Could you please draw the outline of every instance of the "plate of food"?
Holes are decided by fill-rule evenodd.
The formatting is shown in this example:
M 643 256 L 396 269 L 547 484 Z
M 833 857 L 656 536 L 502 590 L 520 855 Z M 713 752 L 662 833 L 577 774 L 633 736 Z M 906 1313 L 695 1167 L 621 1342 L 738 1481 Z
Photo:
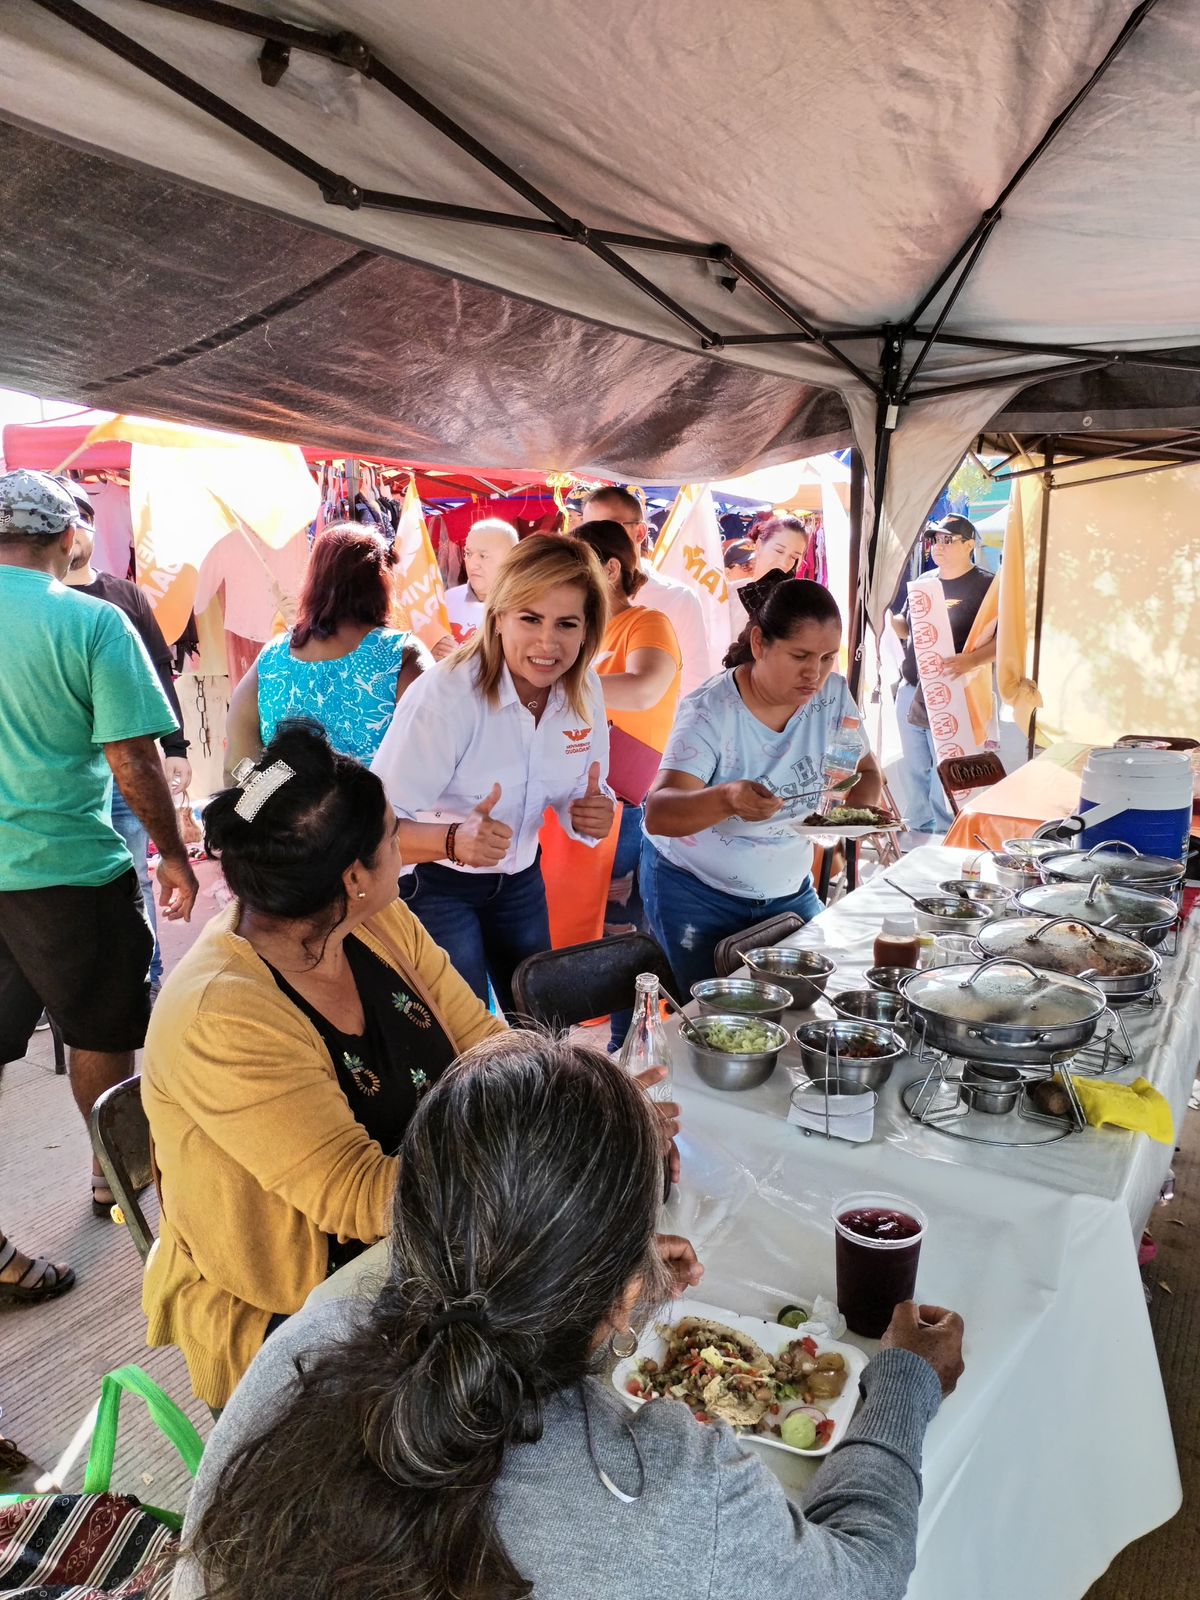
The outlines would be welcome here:
M 859 1401 L 859 1379 L 868 1359 L 862 1350 L 827 1338 L 807 1334 L 803 1320 L 810 1308 L 802 1305 L 787 1307 L 789 1326 L 728 1311 L 687 1299 L 674 1304 L 664 1318 L 642 1333 L 636 1352 L 616 1365 L 611 1381 L 631 1409 L 668 1397 L 686 1403 L 700 1421 L 725 1420 L 742 1436 L 797 1455 L 817 1458 L 828 1453 L 844 1434 Z
M 793 824 L 794 831 L 805 837 L 831 836 L 840 839 L 856 839 L 883 832 L 902 830 L 905 825 L 902 819 L 878 807 L 864 806 L 832 805 L 822 811 L 811 813 Z

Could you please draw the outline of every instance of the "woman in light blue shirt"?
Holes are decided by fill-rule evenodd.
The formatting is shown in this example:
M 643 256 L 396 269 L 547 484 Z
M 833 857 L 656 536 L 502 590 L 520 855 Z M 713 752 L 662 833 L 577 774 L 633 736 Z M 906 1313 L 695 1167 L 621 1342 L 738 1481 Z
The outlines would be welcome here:
M 840 777 L 861 774 L 843 804 L 877 805 L 882 789 L 881 771 L 866 746 L 859 711 L 843 678 L 834 672 L 841 643 L 841 616 L 829 590 L 810 581 L 791 580 L 743 591 L 751 621 L 725 658 L 726 670 L 683 700 L 647 804 L 640 877 L 649 926 L 669 957 L 682 990 L 713 974 L 713 950 L 721 939 L 778 913 L 794 912 L 808 921 L 824 908 L 812 885 L 812 846 L 796 829 Z
M 387 626 L 393 607 L 393 550 L 376 531 L 349 522 L 326 527 L 315 539 L 293 629 L 266 644 L 253 667 L 238 684 L 231 702 L 228 727 L 228 764 L 230 772 L 244 756 L 256 761 L 284 719 L 303 717 L 319 722 L 335 749 L 368 765 L 381 744 L 401 696 L 431 661 L 423 645 L 411 634 Z

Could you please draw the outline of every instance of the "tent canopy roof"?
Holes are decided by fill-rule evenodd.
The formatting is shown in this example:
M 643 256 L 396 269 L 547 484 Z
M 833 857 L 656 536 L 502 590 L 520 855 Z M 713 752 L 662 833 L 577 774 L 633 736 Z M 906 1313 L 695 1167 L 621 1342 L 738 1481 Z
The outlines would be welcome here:
M 600 15 L 565 0 L 331 0 L 290 0 L 284 23 L 273 0 L 217 8 L 190 0 L 11 0 L 0 67 L 8 216 L 26 219 L 0 245 L 10 291 L 0 312 L 0 382 L 369 454 L 618 473 L 648 481 L 725 477 L 857 439 L 875 471 L 876 423 L 899 422 L 889 503 L 876 508 L 886 567 L 961 446 L 997 415 L 1019 428 L 1183 426 L 1200 418 L 1194 383 L 1200 334 L 1200 143 L 1193 137 L 1200 11 L 1190 0 L 1084 0 L 1051 9 L 1008 0 L 872 0 L 853 8 L 800 0 L 725 11 L 684 0 L 611 0 Z M 1111 356 L 1180 349 L 1181 365 L 1113 363 Z M 564 71 L 566 83 L 546 83 L 541 62 Z

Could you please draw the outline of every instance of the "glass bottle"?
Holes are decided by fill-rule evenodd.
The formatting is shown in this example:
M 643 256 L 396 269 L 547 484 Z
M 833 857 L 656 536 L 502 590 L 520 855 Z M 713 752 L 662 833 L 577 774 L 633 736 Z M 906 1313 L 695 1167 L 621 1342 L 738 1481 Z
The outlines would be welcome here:
M 671 1058 L 662 1017 L 658 978 L 653 973 L 638 974 L 632 1024 L 619 1056 L 619 1065 L 633 1076 L 655 1067 L 666 1067 L 666 1076 L 645 1091 L 652 1101 L 668 1100 L 671 1094 Z M 670 1156 L 664 1156 L 663 1203 L 669 1199 L 672 1185 Z
M 636 980 L 636 995 L 631 1026 L 622 1047 L 619 1059 L 621 1067 L 634 1076 L 654 1067 L 665 1067 L 667 1076 L 650 1087 L 647 1092 L 651 1100 L 660 1101 L 671 1098 L 671 1057 L 661 1013 L 661 1003 L 658 977 L 650 973 L 641 973 Z

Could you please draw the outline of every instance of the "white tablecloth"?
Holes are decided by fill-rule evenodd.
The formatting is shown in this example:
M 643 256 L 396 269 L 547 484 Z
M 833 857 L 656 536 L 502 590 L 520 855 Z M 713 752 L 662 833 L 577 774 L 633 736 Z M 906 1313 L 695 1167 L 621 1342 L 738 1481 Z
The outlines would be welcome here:
M 994 1148 L 971 1144 L 912 1121 L 899 1102 L 900 1089 L 922 1073 L 912 1061 L 901 1060 L 882 1093 L 876 1115 L 875 1142 L 885 1141 L 896 1155 L 911 1155 L 964 1168 L 1120 1202 L 1128 1213 L 1135 1236 L 1141 1236 L 1170 1164 L 1172 1151 L 1142 1134 L 1088 1129 L 1056 1143 L 1024 1149 Z M 1160 1005 L 1123 1009 L 1122 1015 L 1136 1055 L 1132 1067 L 1108 1076 L 1125 1084 L 1143 1075 L 1170 1101 L 1177 1129 L 1181 1124 L 1200 1057 L 1200 911 L 1182 933 L 1178 954 L 1164 959 Z M 827 993 L 864 986 L 863 973 L 872 963 L 872 946 L 884 915 L 903 915 L 912 905 L 877 877 L 835 904 L 786 943 L 819 948 L 838 964 Z M 925 846 L 905 857 L 886 874 L 915 893 L 961 875 L 961 865 L 979 853 Z M 679 1077 L 688 1090 L 717 1100 L 721 1106 L 786 1118 L 792 1078 L 778 1071 L 762 1088 L 732 1096 L 707 1089 L 682 1060 Z M 782 1061 L 792 1074 L 801 1075 L 799 1053 L 792 1046 Z M 887 1167 L 899 1183 L 904 1164 Z M 834 1015 L 823 1003 L 813 1015 Z
M 1169 1152 L 1153 1153 L 1145 1136 L 1085 1132 L 1039 1150 L 981 1150 L 911 1124 L 893 1099 L 915 1069 L 902 1063 L 883 1100 L 873 1142 L 858 1146 L 806 1135 L 785 1121 L 790 1080 L 786 1069 L 756 1092 L 718 1095 L 701 1085 L 680 1055 L 674 1085 L 684 1109 L 683 1181 L 664 1213 L 663 1228 L 691 1236 L 707 1269 L 700 1293 L 710 1303 L 768 1317 L 796 1297 L 835 1293 L 831 1205 L 849 1190 L 877 1186 L 917 1201 L 931 1219 L 917 1280 L 920 1298 L 959 1309 L 966 1321 L 966 1375 L 931 1427 L 927 1442 L 918 1562 L 908 1599 L 1078 1600 L 1122 1547 L 1174 1515 L 1182 1499 L 1169 1422 L 1129 1228 L 1156 1193 Z M 1200 1001 L 1186 955 L 1169 964 L 1168 1002 L 1145 1028 L 1150 1052 L 1140 1066 L 1182 1112 L 1196 1054 Z M 800 944 L 822 943 L 839 962 L 839 978 L 870 964 L 870 944 L 884 910 L 897 911 L 903 898 L 874 883 L 856 891 L 796 936 Z M 890 869 L 913 888 L 955 875 L 963 853 L 929 848 Z M 320 1296 L 369 1287 L 384 1267 L 380 1245 L 318 1290 Z M 793 1490 L 802 1486 L 815 1468 L 777 1451 L 762 1456 Z

